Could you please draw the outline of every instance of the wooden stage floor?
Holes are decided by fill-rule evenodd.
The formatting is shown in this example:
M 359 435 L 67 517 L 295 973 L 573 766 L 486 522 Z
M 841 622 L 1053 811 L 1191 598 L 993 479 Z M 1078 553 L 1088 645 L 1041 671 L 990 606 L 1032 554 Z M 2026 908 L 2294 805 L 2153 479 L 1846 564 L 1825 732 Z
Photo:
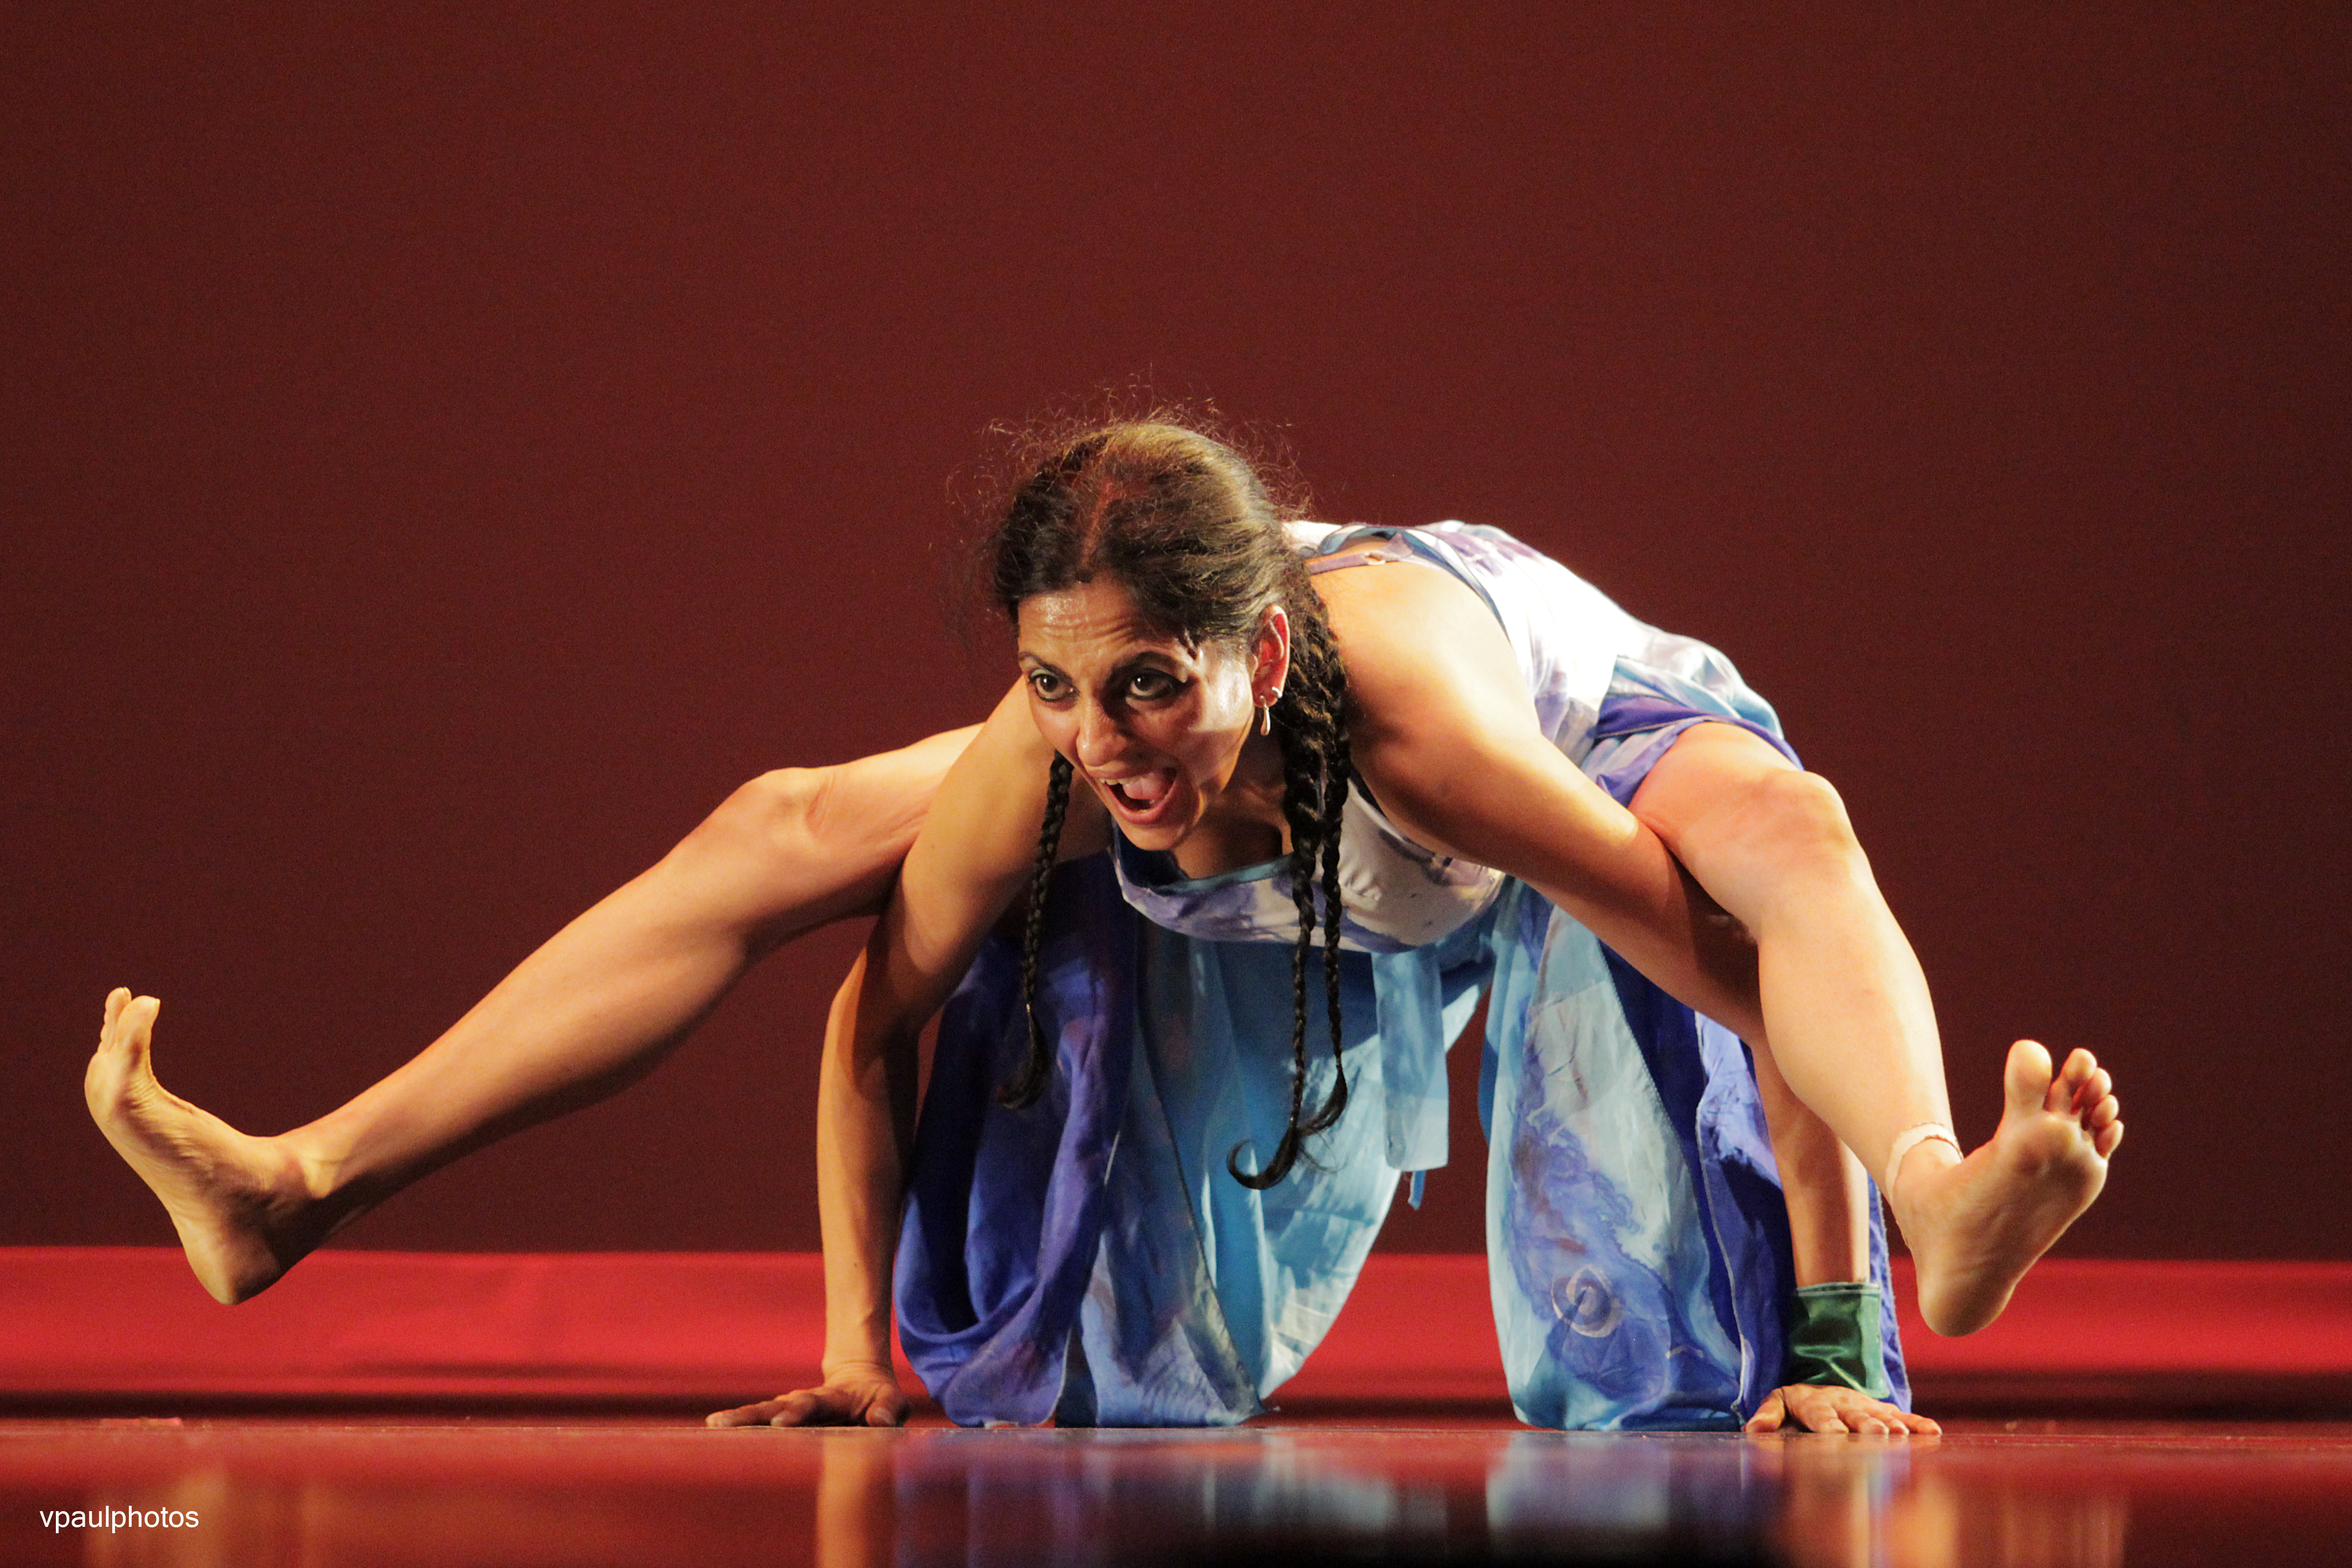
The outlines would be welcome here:
M 706 1430 L 688 1415 L 344 1414 L 138 1419 L 79 1417 L 0 1419 L 0 1559 L 9 1563 L 341 1565 L 824 1563 L 827 1568 L 1053 1563 L 1596 1562 L 1853 1565 L 2304 1563 L 2352 1560 L 2352 1425 L 2333 1422 L 1954 1421 L 1941 1440 L 1534 1432 L 1484 1417 L 1281 1416 L 1229 1432 L 961 1431 L 930 1422 L 898 1431 Z

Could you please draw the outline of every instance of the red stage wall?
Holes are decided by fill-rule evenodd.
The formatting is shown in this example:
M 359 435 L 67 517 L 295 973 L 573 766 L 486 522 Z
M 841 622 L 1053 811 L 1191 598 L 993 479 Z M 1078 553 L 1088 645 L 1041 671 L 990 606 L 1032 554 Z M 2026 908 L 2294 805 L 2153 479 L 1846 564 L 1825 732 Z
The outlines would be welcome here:
M 2106 1200 L 2066 1245 L 2082 1256 L 2329 1257 L 2346 1247 L 2345 931 L 2347 20 L 2326 6 L 2033 7 L 1893 16 L 1878 8 L 1213 7 L 1071 6 L 489 6 L 352 14 L 16 8 L 0 26 L 0 1244 L 159 1244 L 169 1227 L 81 1116 L 75 1084 L 109 985 L 161 994 L 165 1081 L 244 1127 L 272 1131 L 325 1110 L 416 1049 L 561 921 L 653 858 L 738 782 L 773 764 L 841 758 L 972 718 L 1009 675 L 997 637 L 945 631 L 951 476 L 983 454 L 982 427 L 1139 374 L 1278 431 L 1332 519 L 1497 522 L 1551 550 L 1644 616 L 1728 649 L 1846 798 L 1938 992 L 1962 1129 L 1990 1130 L 2000 1048 L 2021 1032 L 2105 1052 L 2129 1094 L 2131 1138 Z M 371 1248 L 740 1250 L 814 1247 L 809 1101 L 821 1006 L 856 938 L 836 931 L 774 962 L 646 1086 L 436 1178 L 344 1238 Z M 1444 1173 L 1393 1245 L 1476 1248 L 1476 1168 Z

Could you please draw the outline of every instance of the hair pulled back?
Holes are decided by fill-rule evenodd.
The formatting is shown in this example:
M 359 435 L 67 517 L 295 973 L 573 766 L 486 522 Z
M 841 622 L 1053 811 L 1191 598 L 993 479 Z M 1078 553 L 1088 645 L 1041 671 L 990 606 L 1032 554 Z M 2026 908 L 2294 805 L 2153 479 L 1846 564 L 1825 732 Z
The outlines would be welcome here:
M 1349 1097 L 1341 1050 L 1339 833 L 1350 777 L 1345 674 L 1321 605 L 1275 504 L 1249 463 L 1229 446 L 1178 423 L 1149 418 L 1087 428 L 1045 444 L 1016 474 L 985 551 L 992 599 L 1010 621 L 1025 600 L 1107 576 L 1125 588 L 1153 631 L 1189 643 L 1248 647 L 1269 607 L 1282 606 L 1291 627 L 1290 673 L 1271 715 L 1284 768 L 1283 810 L 1291 842 L 1288 868 L 1300 927 L 1293 952 L 1294 1005 L 1291 1095 L 1286 1129 L 1273 1155 L 1254 1173 L 1241 1169 L 1239 1145 L 1228 1155 L 1229 1171 L 1245 1185 L 1263 1190 L 1281 1181 L 1302 1156 L 1306 1138 L 1337 1124 Z M 1049 1076 L 1054 1055 L 1035 1016 L 1035 998 L 1045 899 L 1068 802 L 1072 765 L 1059 755 L 1053 762 L 1024 927 L 1021 977 L 1029 1033 L 1029 1054 L 998 1097 L 1015 1110 L 1034 1102 Z M 1306 1113 L 1307 952 L 1320 913 L 1326 1004 L 1337 1078 L 1330 1097 L 1312 1114 Z

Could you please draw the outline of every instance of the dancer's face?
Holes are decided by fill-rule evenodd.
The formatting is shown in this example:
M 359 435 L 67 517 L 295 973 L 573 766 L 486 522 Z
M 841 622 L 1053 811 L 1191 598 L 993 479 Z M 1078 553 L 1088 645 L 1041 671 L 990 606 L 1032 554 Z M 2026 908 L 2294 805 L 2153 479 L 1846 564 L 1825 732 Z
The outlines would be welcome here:
M 1145 625 L 1124 586 L 1100 579 L 1023 601 L 1018 616 L 1019 658 L 1037 727 L 1108 809 L 1123 834 L 1141 848 L 1172 851 L 1212 814 L 1232 807 L 1230 789 L 1261 701 L 1269 700 L 1287 673 L 1287 622 L 1281 608 L 1269 609 L 1251 647 L 1186 643 Z

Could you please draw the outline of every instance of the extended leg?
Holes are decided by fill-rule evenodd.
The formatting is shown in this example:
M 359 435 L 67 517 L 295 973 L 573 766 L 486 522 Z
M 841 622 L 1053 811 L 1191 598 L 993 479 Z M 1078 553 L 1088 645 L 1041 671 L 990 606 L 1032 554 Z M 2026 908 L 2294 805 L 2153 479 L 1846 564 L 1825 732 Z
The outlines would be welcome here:
M 1652 772 L 1633 805 L 1706 890 L 1755 935 L 1767 1039 L 1750 1043 L 1769 1054 L 1789 1088 L 1886 1183 L 1888 1200 L 1917 1262 L 1922 1314 L 1939 1333 L 1968 1333 L 1993 1321 L 2027 1268 L 2095 1197 L 2123 1129 L 2108 1078 L 2087 1051 L 2074 1051 L 2055 1073 L 2045 1049 L 2027 1040 L 2012 1047 L 2005 1074 L 2006 1110 L 1993 1141 L 1963 1158 L 1957 1143 L 1916 1131 L 1948 1131 L 1950 1118 L 1936 1025 L 1923 973 L 1885 902 L 1835 793 L 1815 775 L 1799 772 L 1757 738 L 1730 725 L 1706 724 L 1687 731 Z
M 119 990 L 108 998 L 100 1042 L 85 1075 L 86 1100 L 103 1133 L 163 1201 L 205 1288 L 226 1303 L 252 1297 L 335 1230 L 425 1173 L 503 1135 L 601 1099 L 644 1076 L 705 1016 L 752 962 L 804 930 L 880 907 L 945 771 L 975 731 L 967 729 L 838 767 L 772 773 L 744 786 L 660 862 L 563 928 L 419 1056 L 326 1117 L 273 1139 L 247 1136 L 161 1088 L 148 1059 L 158 1002 Z

